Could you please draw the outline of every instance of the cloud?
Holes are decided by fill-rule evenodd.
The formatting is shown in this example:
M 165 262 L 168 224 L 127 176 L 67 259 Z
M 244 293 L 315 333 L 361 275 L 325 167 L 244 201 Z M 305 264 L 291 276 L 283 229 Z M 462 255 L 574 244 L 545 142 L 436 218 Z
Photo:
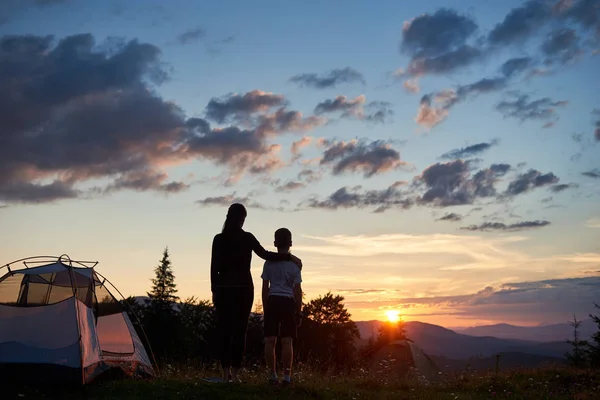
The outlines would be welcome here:
M 306 184 L 302 182 L 296 181 L 289 181 L 284 184 L 276 187 L 275 190 L 277 192 L 289 192 L 305 188 Z
M 366 105 L 366 109 L 371 113 L 365 113 L 365 105 L 366 99 L 364 95 L 357 96 L 356 98 L 351 100 L 344 96 L 340 95 L 333 99 L 328 99 L 318 103 L 313 112 L 317 115 L 340 112 L 342 118 L 357 118 L 355 119 L 384 123 L 387 117 L 394 113 L 390 108 L 391 104 L 387 102 L 373 101 Z
M 454 89 L 448 89 L 422 96 L 418 113 L 415 121 L 419 124 L 427 127 L 432 128 L 442 122 L 448 117 L 449 111 L 452 107 L 459 103 L 482 94 L 502 90 L 507 84 L 507 78 L 503 77 L 485 78 L 470 84 L 460 85 Z M 432 98 L 436 104 L 432 106 Z
M 413 76 L 432 75 L 437 75 L 446 74 L 465 67 L 481 59 L 482 53 L 480 49 L 466 45 L 464 45 L 457 49 L 441 55 L 433 57 L 426 57 L 413 58 L 407 68 L 406 74 Z
M 555 108 L 567 106 L 568 101 L 554 101 L 547 97 L 529 101 L 529 96 L 521 93 L 515 101 L 502 101 L 495 108 L 502 113 L 506 119 L 508 117 L 516 118 L 523 122 L 530 120 L 534 120 L 549 121 L 544 127 L 552 126 L 559 118 Z
M 114 190 L 129 189 L 139 191 L 153 190 L 168 193 L 175 193 L 183 191 L 189 188 L 190 185 L 182 182 L 173 181 L 165 183 L 169 175 L 161 171 L 145 170 L 141 170 L 139 171 L 133 171 L 122 175 L 116 179 L 114 183 L 108 186 L 105 190 L 109 192 Z
M 497 140 L 493 140 L 490 142 L 485 142 L 479 143 L 461 148 L 452 150 L 442 155 L 440 158 L 445 159 L 453 159 L 464 158 L 478 155 L 488 150 L 492 147 L 497 145 L 500 142 Z
M 424 95 L 421 99 L 418 113 L 415 118 L 415 122 L 420 125 L 430 128 L 434 127 L 445 120 L 448 115 L 448 110 L 442 107 L 438 107 L 432 106 L 431 97 L 430 95 Z
M 221 123 L 243 120 L 247 119 L 252 114 L 258 112 L 264 112 L 274 107 L 285 105 L 286 101 L 283 95 L 276 94 L 259 90 L 253 90 L 242 95 L 238 94 L 229 94 L 220 98 L 214 98 L 210 100 L 205 110 L 206 118 Z
M 320 172 L 308 169 L 304 169 L 298 173 L 297 178 L 298 180 L 302 180 L 307 183 L 312 183 L 320 180 L 321 178 L 321 174 Z
M 545 65 L 559 64 L 564 65 L 569 63 L 584 53 L 579 44 L 581 40 L 573 28 L 560 28 L 547 35 L 546 40 L 542 43 L 541 48 L 542 52 L 546 57 L 544 61 Z
M 297 160 L 301 157 L 300 152 L 301 149 L 307 146 L 312 142 L 313 138 L 309 136 L 303 136 L 300 140 L 296 141 L 293 142 L 291 146 L 290 151 L 292 155 L 292 161 L 296 161 Z
M 454 10 L 441 9 L 432 14 L 424 14 L 404 23 L 400 48 L 401 52 L 411 56 L 410 63 L 402 75 L 418 76 L 426 74 L 435 74 L 448 73 L 471 64 L 482 56 L 480 49 L 468 45 L 467 41 L 472 38 L 478 28 L 477 24 L 469 17 L 457 14 Z
M 315 73 L 307 73 L 296 75 L 290 78 L 289 81 L 298 84 L 302 87 L 309 87 L 319 89 L 335 88 L 341 84 L 358 82 L 365 84 L 365 78 L 361 73 L 347 66 L 346 68 L 334 69 L 324 74 L 319 75 Z
M 502 22 L 499 23 L 492 29 L 487 38 L 489 43 L 493 46 L 504 46 L 523 43 L 533 35 L 552 15 L 550 6 L 542 1 L 529 0 L 522 6 L 515 8 L 509 12 Z
M 203 118 L 187 118 L 183 110 L 174 103 L 161 99 L 154 88 L 170 78 L 160 61 L 161 50 L 151 44 L 113 39 L 99 45 L 89 33 L 64 37 L 54 45 L 52 36 L 10 35 L 1 37 L 0 86 L 6 88 L 0 104 L 0 200 L 9 203 L 38 203 L 124 190 L 168 192 L 172 193 L 186 189 L 188 184 L 169 180 L 166 168 L 199 159 L 207 160 L 230 169 L 233 182 L 244 173 L 267 173 L 283 165 L 278 155 L 281 146 L 268 143 L 269 136 L 296 131 L 305 132 L 325 123 L 326 119 L 315 116 L 304 117 L 300 112 L 286 109 L 284 96 L 258 91 L 211 100 L 207 108 L 209 116 L 219 121 L 243 120 L 243 125 L 214 128 Z M 108 181 L 104 187 L 83 190 L 78 186 L 86 181 L 99 179 Z
M 244 204 L 245 207 L 250 208 L 264 209 L 265 207 L 259 203 L 253 200 L 248 197 L 242 197 L 236 196 L 235 191 L 231 194 L 222 196 L 208 197 L 195 201 L 195 203 L 201 206 L 216 206 L 227 207 L 234 203 L 239 203 Z
M 553 193 L 558 193 L 571 188 L 577 188 L 580 186 L 577 184 L 572 183 L 568 184 L 559 184 L 551 186 L 550 189 Z
M 424 193 L 417 200 L 422 204 L 441 207 L 458 205 L 473 204 L 477 198 L 493 198 L 498 194 L 495 185 L 499 178 L 505 175 L 511 169 L 509 164 L 494 164 L 471 175 L 470 161 L 456 160 L 447 163 L 436 163 L 426 168 L 415 180 L 417 184 L 424 187 Z
M 508 77 L 512 77 L 520 73 L 521 73 L 527 69 L 533 64 L 533 60 L 529 57 L 520 57 L 514 58 L 508 60 L 502 65 L 501 70 L 504 76 Z
M 183 123 L 182 111 L 174 104 L 165 102 L 147 89 L 146 82 L 162 83 L 168 76 L 159 65 L 160 50 L 154 46 L 133 41 L 111 43 L 111 53 L 99 51 L 92 35 L 82 34 L 64 37 L 53 48 L 51 36 L 3 36 L 0 40 L 3 55 L 0 61 L 0 86 L 7 88 L 0 103 L 0 155 L 3 159 L 0 169 L 0 199 L 16 202 L 36 202 L 71 198 L 80 193 L 74 186 L 78 182 L 100 177 L 117 178 L 122 174 L 149 169 L 159 163 L 174 163 L 180 156 L 175 145 L 181 138 L 179 130 Z M 21 188 L 22 195 L 15 196 L 15 188 Z
M 596 39 L 600 38 L 600 19 L 598 16 L 598 4 L 596 0 L 580 0 L 573 3 L 566 11 L 566 18 L 576 22 L 584 29 L 593 31 Z
M 322 201 L 315 198 L 309 199 L 307 203 L 310 208 L 320 208 L 334 210 L 341 208 L 356 208 L 375 207 L 375 212 L 382 212 L 392 208 L 408 209 L 413 205 L 412 200 L 406 196 L 397 189 L 392 187 L 384 190 L 371 190 L 361 191 L 361 186 L 352 188 L 343 187 L 332 193 L 329 197 Z
M 600 178 L 600 169 L 593 169 L 593 170 L 582 172 L 581 174 L 587 177 L 594 178 Z
M 352 100 L 347 99 L 346 96 L 338 96 L 332 100 L 326 100 L 320 103 L 315 107 L 314 112 L 317 115 L 321 115 L 327 113 L 339 112 L 343 112 L 342 116 L 349 116 L 358 113 L 359 110 L 362 110 L 362 105 L 365 103 L 366 99 L 364 95 L 361 95 Z
M 600 287 L 600 277 L 559 278 L 516 282 L 512 281 L 486 287 L 468 294 L 396 298 L 393 302 L 394 307 L 404 309 L 406 317 L 414 313 L 409 309 L 414 309 L 417 313 L 426 310 L 431 310 L 439 315 L 451 313 L 456 318 L 463 318 L 468 324 L 473 321 L 508 322 L 527 324 L 536 323 L 561 323 L 576 313 L 579 319 L 585 319 L 590 313 L 594 313 L 594 305 L 596 301 L 596 293 Z M 371 307 L 379 305 L 375 303 Z
M 600 228 L 600 218 L 591 218 L 586 221 L 585 226 L 589 228 Z
M 536 228 L 540 228 L 548 225 L 551 223 L 548 221 L 541 221 L 537 220 L 535 221 L 523 221 L 507 225 L 503 223 L 495 222 L 486 222 L 480 225 L 472 225 L 465 227 L 461 227 L 460 229 L 472 231 L 514 231 L 518 231 L 528 229 Z
M 520 174 L 510 182 L 506 191 L 506 195 L 513 196 L 528 192 L 536 188 L 545 186 L 555 184 L 559 181 L 559 178 L 551 172 L 544 174 L 534 169 L 530 169 L 525 173 Z
M 403 84 L 404 89 L 410 93 L 418 93 L 420 90 L 420 88 L 417 80 L 412 79 L 405 81 Z
M 312 116 L 304 117 L 301 112 L 293 110 L 288 110 L 283 107 L 278 109 L 274 113 L 258 115 L 255 119 L 256 131 L 262 136 L 276 135 L 285 132 L 307 132 L 323 125 L 327 122 L 326 118 L 318 116 Z
M 324 152 L 320 164 L 323 165 L 333 164 L 333 174 L 337 175 L 348 172 L 362 172 L 365 178 L 369 178 L 375 175 L 396 169 L 406 164 L 400 158 L 400 154 L 397 150 L 393 149 L 389 143 L 382 141 L 374 141 L 369 143 L 354 141 L 345 142 L 341 141 L 332 143 Z
M 438 219 L 436 220 L 439 221 L 460 221 L 462 220 L 462 216 L 458 214 L 454 213 L 446 213 L 445 215 Z
M 206 36 L 206 31 L 200 27 L 196 27 L 196 28 L 186 31 L 178 35 L 177 38 L 178 43 L 184 45 L 193 43 L 198 41 Z

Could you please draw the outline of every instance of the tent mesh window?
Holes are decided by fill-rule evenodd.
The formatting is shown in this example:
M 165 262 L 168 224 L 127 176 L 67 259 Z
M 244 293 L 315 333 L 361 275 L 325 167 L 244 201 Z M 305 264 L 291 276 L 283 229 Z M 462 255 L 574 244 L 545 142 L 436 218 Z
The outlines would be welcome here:
M 0 280 L 0 305 L 4 305 L 15 306 L 21 290 L 21 282 L 24 276 L 16 275 L 10 275 L 5 278 Z
M 14 290 L 14 284 L 18 281 L 20 286 L 18 295 L 13 297 L 14 305 L 24 307 L 34 307 L 58 303 L 74 296 L 76 291 L 76 297 L 87 306 L 91 306 L 93 290 L 92 285 L 92 280 L 88 277 L 78 272 L 71 272 L 67 267 L 63 270 L 58 272 L 36 274 L 31 272 L 33 270 L 27 270 L 28 273 L 24 274 L 18 272 L 11 275 L 7 279 L 0 283 L 0 290 L 3 294 L 5 290 L 9 292 Z M 7 296 L 0 294 L 0 300 Z

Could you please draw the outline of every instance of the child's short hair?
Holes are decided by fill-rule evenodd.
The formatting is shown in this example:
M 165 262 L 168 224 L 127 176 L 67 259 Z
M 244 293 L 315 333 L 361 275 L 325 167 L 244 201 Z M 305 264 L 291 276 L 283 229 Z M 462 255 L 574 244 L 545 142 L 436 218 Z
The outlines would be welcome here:
M 278 247 L 286 247 L 291 245 L 292 241 L 292 235 L 290 231 L 286 228 L 281 228 L 275 231 L 275 246 Z

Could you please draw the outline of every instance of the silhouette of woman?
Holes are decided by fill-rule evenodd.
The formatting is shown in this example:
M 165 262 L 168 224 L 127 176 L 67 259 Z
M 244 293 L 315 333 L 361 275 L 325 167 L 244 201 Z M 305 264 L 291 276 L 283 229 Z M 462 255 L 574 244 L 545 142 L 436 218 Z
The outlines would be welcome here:
M 300 259 L 291 254 L 271 252 L 264 249 L 253 234 L 242 229 L 247 213 L 246 208 L 242 204 L 236 203 L 230 206 L 221 232 L 214 237 L 212 245 L 211 268 L 211 289 L 213 296 L 213 303 L 216 308 L 220 345 L 220 361 L 222 369 L 222 379 L 239 382 L 239 373 L 245 351 L 247 326 L 254 298 L 254 288 L 250 269 L 253 252 L 262 259 L 270 261 L 293 261 L 301 268 L 302 264 Z

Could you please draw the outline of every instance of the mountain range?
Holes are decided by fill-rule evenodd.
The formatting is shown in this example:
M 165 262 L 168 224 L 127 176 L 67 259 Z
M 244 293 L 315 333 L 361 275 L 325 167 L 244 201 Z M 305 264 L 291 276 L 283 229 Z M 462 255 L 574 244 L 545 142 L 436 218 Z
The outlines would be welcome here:
M 556 332 L 538 336 L 535 340 L 531 340 L 542 327 L 528 328 L 521 327 L 506 328 L 505 337 L 486 336 L 486 327 L 478 327 L 474 334 L 465 334 L 464 331 L 459 332 L 436 325 L 414 321 L 405 322 L 405 330 L 407 337 L 424 350 L 428 355 L 453 360 L 463 360 L 473 358 L 484 358 L 495 357 L 498 353 L 511 354 L 512 359 L 518 358 L 515 354 L 521 354 L 523 360 L 536 358 L 536 366 L 541 362 L 563 362 L 566 354 L 570 349 L 570 345 L 564 341 L 569 338 L 573 331 L 562 333 L 563 328 L 561 324 L 551 325 L 546 328 L 552 330 L 556 328 Z M 357 321 L 356 324 L 361 334 L 361 342 L 366 342 L 377 330 L 382 323 L 381 321 Z M 490 332 L 498 330 L 497 326 L 492 326 Z M 516 336 L 519 332 L 522 336 L 510 337 L 511 333 Z M 533 329 L 530 334 L 527 329 Z

